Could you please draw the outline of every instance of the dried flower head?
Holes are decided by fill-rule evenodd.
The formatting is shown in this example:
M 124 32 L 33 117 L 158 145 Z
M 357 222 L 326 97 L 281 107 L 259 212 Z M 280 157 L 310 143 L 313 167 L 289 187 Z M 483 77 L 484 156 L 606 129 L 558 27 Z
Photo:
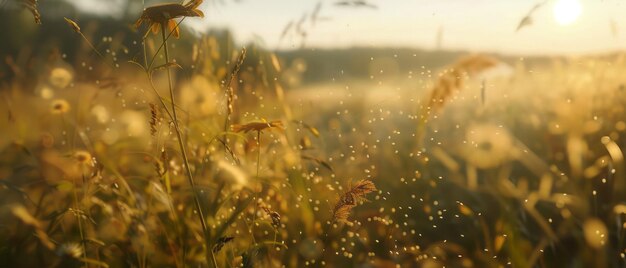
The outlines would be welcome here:
M 259 122 L 253 122 L 242 125 L 236 124 L 237 125 L 232 125 L 232 130 L 235 132 L 242 132 L 246 133 L 250 131 L 259 131 L 259 132 L 266 129 L 277 128 L 281 129 L 285 128 L 281 121 L 277 120 L 276 121 L 266 122 L 267 121 Z
M 176 22 L 174 19 L 184 17 L 204 17 L 203 12 L 198 9 L 199 6 L 204 0 L 191 0 L 190 2 L 184 5 L 177 3 L 169 3 L 152 6 L 144 9 L 142 14 L 135 24 L 135 28 L 139 28 L 145 21 L 149 26 L 153 33 L 157 33 L 160 26 L 167 26 L 168 30 L 178 39 L 180 32 Z
M 165 175 L 168 170 L 168 166 L 167 165 L 169 162 L 167 153 L 165 149 L 162 149 L 161 152 L 160 157 L 159 159 L 155 159 L 155 164 L 154 162 L 156 172 L 160 177 Z
M 149 106 L 150 106 L 150 110 L 151 116 L 149 122 L 150 128 L 150 132 L 153 137 L 155 137 L 158 130 L 158 126 L 160 122 L 160 119 L 157 107 L 154 103 L 150 103 Z
M 60 245 L 57 249 L 57 255 L 64 257 L 77 258 L 81 257 L 83 254 L 83 250 L 82 246 L 78 243 L 67 243 Z
M 56 99 L 52 101 L 51 106 L 51 112 L 54 114 L 62 114 L 67 113 L 70 109 L 70 103 L 63 99 Z
M 281 218 L 279 213 L 268 208 L 264 206 L 261 206 L 261 207 L 270 217 L 272 221 L 272 225 L 276 228 L 280 227 L 281 225 Z
M 90 164 L 92 160 L 92 157 L 90 153 L 86 151 L 82 151 L 76 151 L 73 155 L 73 156 L 76 160 L 78 163 L 86 165 L 86 164 Z
M 369 180 L 361 180 L 354 185 L 350 190 L 344 193 L 339 199 L 333 210 L 333 220 L 336 222 L 348 222 L 348 218 L 351 210 L 361 201 L 365 200 L 365 195 L 369 193 L 377 191 L 377 189 L 373 182 Z
M 442 108 L 447 100 L 452 96 L 454 92 L 461 89 L 465 81 L 465 77 L 477 74 L 495 66 L 500 63 L 497 59 L 483 55 L 472 55 L 461 58 L 447 69 L 438 79 L 432 91 L 429 99 L 428 108 L 436 112 Z
M 228 243 L 229 243 L 235 239 L 235 237 L 230 236 L 226 236 L 224 237 L 220 237 L 217 241 L 213 249 L 213 253 L 218 253 L 223 247 L 225 245 Z

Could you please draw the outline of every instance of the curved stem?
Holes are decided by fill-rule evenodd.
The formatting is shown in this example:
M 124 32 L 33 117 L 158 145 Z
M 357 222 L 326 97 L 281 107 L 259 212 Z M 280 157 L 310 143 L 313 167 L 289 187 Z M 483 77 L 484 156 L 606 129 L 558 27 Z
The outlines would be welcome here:
M 183 160 L 187 177 L 193 193 L 194 202 L 203 231 L 207 254 L 207 262 L 215 265 L 216 263 L 214 256 L 212 253 L 210 245 L 210 237 L 207 224 L 202 210 L 192 172 L 191 173 L 189 162 L 180 128 L 179 126 L 173 90 L 173 85 L 169 68 L 166 68 L 171 104 L 171 115 L 177 137 Z M 165 58 L 167 65 L 169 62 L 169 55 L 167 43 L 165 23 L 161 23 L 161 28 Z

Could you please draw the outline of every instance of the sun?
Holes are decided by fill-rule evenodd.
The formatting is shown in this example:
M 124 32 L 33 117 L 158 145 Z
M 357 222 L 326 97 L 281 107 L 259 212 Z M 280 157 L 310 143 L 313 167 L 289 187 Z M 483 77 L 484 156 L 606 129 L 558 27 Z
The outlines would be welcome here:
M 559 0 L 555 3 L 553 11 L 555 20 L 558 24 L 563 25 L 568 25 L 576 21 L 582 12 L 582 6 L 579 0 Z

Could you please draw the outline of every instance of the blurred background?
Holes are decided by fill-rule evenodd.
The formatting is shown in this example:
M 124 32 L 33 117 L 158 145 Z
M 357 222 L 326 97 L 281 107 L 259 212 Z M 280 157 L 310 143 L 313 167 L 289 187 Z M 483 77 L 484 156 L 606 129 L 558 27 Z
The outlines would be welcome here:
M 129 0 L 0 0 L 0 112 L 5 113 L 0 122 L 0 215 L 0 247 L 0 266 L 17 267 L 188 267 L 307 267 L 626 267 L 626 168 L 622 151 L 626 144 L 626 2 L 619 0 L 470 0 L 204 0 L 199 7 L 205 17 L 176 18 L 182 34 L 167 40 L 168 58 L 163 54 L 161 36 L 135 23 L 145 9 L 167 1 Z M 167 104 L 174 96 L 189 160 L 182 158 Z M 204 234 L 192 205 L 194 193 L 199 196 L 210 229 Z M 185 166 L 191 168 L 201 191 L 193 192 L 185 178 Z M 348 216 L 336 217 L 343 204 Z

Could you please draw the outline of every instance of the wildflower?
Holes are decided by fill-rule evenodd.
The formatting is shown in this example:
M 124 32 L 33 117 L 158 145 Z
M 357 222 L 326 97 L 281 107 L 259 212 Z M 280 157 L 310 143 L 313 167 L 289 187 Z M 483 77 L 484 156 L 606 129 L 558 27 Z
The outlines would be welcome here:
M 215 113 L 217 109 L 217 103 L 213 100 L 218 99 L 219 89 L 204 76 L 196 75 L 189 82 L 182 84 L 180 91 L 180 106 L 186 107 L 190 107 L 195 115 L 201 116 L 207 116 Z
M 149 133 L 149 126 L 144 123 L 148 121 L 144 113 L 132 110 L 126 110 L 120 114 L 120 118 L 118 120 L 123 126 L 128 137 L 135 137 L 142 136 Z
M 54 90 L 47 86 L 41 86 L 36 90 L 36 94 L 40 96 L 41 98 L 46 99 L 51 99 L 54 95 Z
M 477 125 L 469 128 L 466 134 L 467 147 L 465 149 L 465 159 L 471 164 L 479 168 L 490 168 L 495 167 L 509 160 L 511 156 L 510 152 L 513 146 L 513 140 L 507 131 L 500 127 L 493 125 Z
M 83 254 L 83 249 L 81 245 L 77 243 L 70 243 L 63 244 L 57 248 L 57 255 L 62 256 L 66 256 L 72 258 L 78 258 L 82 256 Z
M 184 5 L 176 3 L 169 3 L 152 6 L 145 9 L 144 10 L 140 18 L 135 22 L 135 27 L 138 28 L 145 22 L 151 29 L 152 33 L 157 33 L 159 29 L 159 26 L 167 26 L 168 30 L 177 38 L 180 36 L 180 32 L 176 22 L 174 19 L 182 17 L 204 17 L 204 13 L 197 8 L 204 0 L 191 0 L 190 2 Z
M 259 122 L 253 122 L 242 125 L 237 124 L 232 126 L 232 130 L 235 132 L 242 132 L 247 133 L 251 131 L 257 131 L 259 132 L 266 129 L 276 128 L 283 129 L 284 127 L 281 121 L 277 120 L 278 121 L 265 122 L 267 121 Z
M 62 114 L 67 113 L 70 109 L 70 105 L 66 100 L 62 99 L 56 99 L 52 101 L 51 106 L 51 112 L 54 114 Z
M 73 78 L 73 75 L 70 70 L 66 69 L 66 68 L 65 68 L 60 67 L 52 69 L 52 70 L 49 77 L 49 81 L 51 85 L 55 87 L 60 89 L 65 88 L 70 84 Z
M 591 218 L 586 220 L 583 224 L 583 231 L 585 239 L 588 245 L 593 248 L 598 249 L 604 247 L 608 241 L 607 242 L 607 237 L 608 231 L 606 225 L 600 220 L 596 218 Z
M 81 164 L 90 164 L 92 159 L 92 157 L 90 153 L 86 151 L 77 151 L 73 155 L 77 162 Z
M 91 110 L 91 115 L 95 117 L 97 121 L 98 122 L 103 124 L 109 121 L 110 117 L 110 115 L 108 109 L 102 105 L 95 105 Z

